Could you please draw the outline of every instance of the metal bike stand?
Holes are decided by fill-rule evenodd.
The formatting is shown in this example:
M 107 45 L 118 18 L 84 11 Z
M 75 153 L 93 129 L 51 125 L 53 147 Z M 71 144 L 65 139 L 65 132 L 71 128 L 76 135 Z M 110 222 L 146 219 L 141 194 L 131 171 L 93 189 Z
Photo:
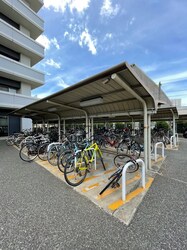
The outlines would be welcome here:
M 157 159 L 157 153 L 158 145 L 161 145 L 162 147 L 162 156 L 164 159 L 164 146 L 163 142 L 157 142 L 154 147 L 154 159 L 156 163 Z
M 77 150 L 75 153 L 75 158 L 74 163 L 76 168 L 77 161 L 76 158 L 77 153 L 83 151 L 81 150 Z M 96 152 L 94 152 L 94 161 L 95 171 L 96 169 Z M 94 148 L 90 148 L 89 150 L 94 150 Z
M 126 172 L 129 166 L 133 165 L 135 163 L 131 162 L 127 162 L 129 163 L 126 163 L 123 169 L 122 176 L 122 200 L 125 201 L 126 199 Z M 138 159 L 137 158 L 136 163 L 141 164 L 142 168 L 142 176 L 141 174 L 142 180 L 142 187 L 145 188 L 145 172 L 146 174 L 145 164 L 143 160 L 142 159 Z
M 170 138 L 170 148 L 173 148 L 173 146 L 176 147 L 176 138 L 177 140 L 176 133 L 174 136 L 173 134 Z
M 175 133 L 176 138 L 176 142 L 178 145 L 179 141 L 179 138 L 178 133 Z

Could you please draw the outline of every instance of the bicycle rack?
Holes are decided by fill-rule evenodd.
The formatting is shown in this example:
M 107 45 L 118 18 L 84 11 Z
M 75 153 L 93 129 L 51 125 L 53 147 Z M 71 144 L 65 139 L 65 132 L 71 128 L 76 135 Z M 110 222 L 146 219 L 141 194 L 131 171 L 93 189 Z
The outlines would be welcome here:
M 154 147 L 154 159 L 156 163 L 157 159 L 157 153 L 158 145 L 161 145 L 162 147 L 162 156 L 164 159 L 164 146 L 163 142 L 157 142 Z
M 96 152 L 94 152 L 94 163 L 95 169 L 96 171 Z M 83 151 L 81 150 L 77 150 L 75 153 L 76 156 L 78 154 L 76 153 Z M 74 162 L 76 168 L 77 161 L 75 156 L 75 161 Z M 93 150 L 94 151 L 94 148 L 90 148 L 89 150 Z
M 176 147 L 176 142 L 178 142 L 178 133 L 175 133 L 175 135 L 172 135 L 170 138 L 170 147 L 172 148 L 174 144 L 174 147 Z
M 122 176 L 122 200 L 125 201 L 126 199 L 126 172 L 129 166 L 133 165 L 135 163 L 131 162 L 127 162 L 129 163 L 126 163 L 123 169 Z M 137 163 L 142 165 L 142 186 L 145 190 L 145 172 L 146 174 L 145 164 L 143 160 L 141 159 L 137 159 L 136 162 Z

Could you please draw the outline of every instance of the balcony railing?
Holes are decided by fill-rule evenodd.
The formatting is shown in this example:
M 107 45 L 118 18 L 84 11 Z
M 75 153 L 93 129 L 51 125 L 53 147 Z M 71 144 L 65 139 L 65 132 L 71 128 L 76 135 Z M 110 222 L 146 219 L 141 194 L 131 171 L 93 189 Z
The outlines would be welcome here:
M 35 101 L 37 101 L 37 99 L 33 97 L 29 96 L 28 96 L 17 94 L 1 91 L 0 92 L 0 106 L 6 108 L 20 108 L 31 103 Z
M 44 84 L 44 73 L 41 72 L 22 64 L 13 60 L 2 55 L 0 55 L 0 75 L 4 77 L 27 83 L 30 85 L 31 85 L 31 89 L 33 89 Z
M 27 55 L 31 60 L 31 66 L 35 65 L 38 62 L 43 59 L 44 55 L 44 47 L 35 41 L 7 23 L 1 19 L 0 20 L 0 35 L 1 43 L 5 46 L 7 45 L 10 49 L 11 47 L 13 48 L 18 52 Z
M 44 28 L 44 21 L 38 16 L 36 12 L 35 12 L 25 4 L 21 1 L 17 0 L 11 1 L 13 0 L 1 0 L 1 11 L 4 15 L 5 14 L 14 21 L 22 25 L 30 31 L 30 34 L 33 39 L 35 39 L 43 32 Z M 10 12 L 10 16 L 9 14 Z

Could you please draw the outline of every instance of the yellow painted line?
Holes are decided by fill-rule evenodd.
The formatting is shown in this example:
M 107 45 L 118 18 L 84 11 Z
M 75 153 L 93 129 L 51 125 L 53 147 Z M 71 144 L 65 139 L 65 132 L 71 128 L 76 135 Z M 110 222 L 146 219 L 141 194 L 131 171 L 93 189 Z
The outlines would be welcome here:
M 97 178 L 97 176 L 89 176 L 91 177 L 86 177 L 84 181 L 85 182 L 91 180 L 95 178 Z
M 121 199 L 109 205 L 108 208 L 113 211 L 117 209 L 124 204 L 128 202 L 144 191 L 149 189 L 154 179 L 150 177 L 147 183 L 146 184 L 145 190 L 143 187 L 138 188 L 132 192 L 128 194 L 127 193 L 126 201 L 121 200 Z
M 103 194 L 99 195 L 98 195 L 96 199 L 99 200 L 100 200 L 113 193 L 120 189 L 121 189 L 121 185 L 119 188 L 108 188 Z M 126 181 L 126 185 L 128 185 L 137 180 L 140 179 L 140 175 L 139 174 L 134 177 Z
M 84 181 L 85 182 L 93 179 L 97 177 L 98 176 L 89 176 L 91 177 L 86 177 Z M 67 179 L 71 179 L 70 180 L 75 178 L 75 175 L 71 175 L 67 177 L 69 178 Z
M 154 179 L 155 178 L 149 177 L 149 180 L 146 184 L 146 189 L 148 190 L 152 184 L 152 183 Z
M 100 184 L 101 183 L 96 183 L 92 185 L 91 185 L 88 187 L 82 189 L 82 192 L 87 192 L 99 186 Z

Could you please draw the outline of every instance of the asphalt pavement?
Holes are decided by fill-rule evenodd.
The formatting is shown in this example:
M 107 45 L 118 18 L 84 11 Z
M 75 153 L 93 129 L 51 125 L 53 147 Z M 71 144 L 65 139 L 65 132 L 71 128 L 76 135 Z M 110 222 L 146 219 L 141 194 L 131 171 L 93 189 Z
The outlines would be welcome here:
M 76 192 L 70 187 L 43 168 L 35 163 L 28 163 L 24 162 L 19 158 L 17 150 L 13 147 L 6 145 L 5 141 L 0 141 L 0 250 L 19 249 L 86 249 L 136 249 L 134 250 L 149 249 L 153 250 L 160 249 L 187 249 L 187 140 L 182 139 L 179 150 L 166 152 L 167 157 L 162 167 L 156 176 L 154 181 L 136 212 L 134 217 L 129 226 L 126 225 L 114 217 L 108 214 L 85 197 Z

